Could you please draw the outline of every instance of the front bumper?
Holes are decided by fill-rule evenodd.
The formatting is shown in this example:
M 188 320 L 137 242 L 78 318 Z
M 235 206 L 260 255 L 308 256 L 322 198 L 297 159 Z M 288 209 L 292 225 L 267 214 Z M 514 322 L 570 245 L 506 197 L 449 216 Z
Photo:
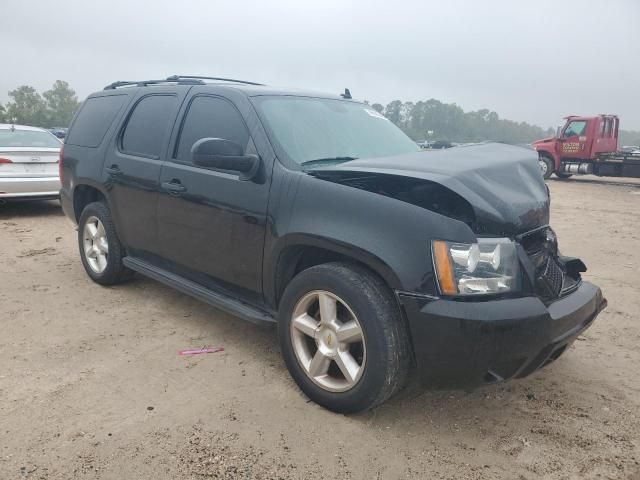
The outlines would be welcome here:
M 547 305 L 536 297 L 494 300 L 482 302 L 472 301 L 467 302 L 427 298 L 399 292 L 398 297 L 409 323 L 419 375 L 424 384 L 440 388 L 471 388 L 511 378 L 520 378 L 528 375 L 558 358 L 564 351 L 594 320 L 600 311 L 606 307 L 606 302 L 599 287 L 587 282 L 583 282 L 574 292 Z
M 47 176 L 45 177 L 0 177 L 0 198 L 57 197 L 60 189 L 60 181 L 58 176 Z

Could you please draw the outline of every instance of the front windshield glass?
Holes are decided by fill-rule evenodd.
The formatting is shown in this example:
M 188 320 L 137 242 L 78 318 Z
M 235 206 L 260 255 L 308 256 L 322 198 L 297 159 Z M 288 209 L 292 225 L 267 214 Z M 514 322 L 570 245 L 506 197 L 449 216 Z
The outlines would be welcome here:
M 367 105 L 354 102 L 319 98 L 286 96 L 266 96 L 255 98 L 257 107 L 267 125 L 272 142 L 277 143 L 288 157 L 298 164 L 342 162 L 353 159 L 388 156 L 419 151 L 419 147 L 397 127 L 382 115 Z
M 57 148 L 61 147 L 61 142 L 52 134 L 48 132 L 35 130 L 5 129 L 0 129 L 0 147 L 20 147 L 35 148 L 39 147 L 44 148 Z
M 563 137 L 566 138 L 573 136 L 582 136 L 584 133 L 587 121 L 571 121 L 565 130 Z

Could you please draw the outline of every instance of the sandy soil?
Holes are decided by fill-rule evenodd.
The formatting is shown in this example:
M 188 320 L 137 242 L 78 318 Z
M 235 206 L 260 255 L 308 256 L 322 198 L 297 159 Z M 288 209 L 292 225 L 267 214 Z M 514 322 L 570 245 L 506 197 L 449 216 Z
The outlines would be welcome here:
M 106 289 L 89 281 L 78 259 L 75 232 L 55 202 L 0 206 L 0 479 L 199 479 L 203 478 L 300 479 L 452 478 L 489 479 L 640 478 L 640 287 L 640 182 L 588 179 L 549 182 L 553 205 L 552 221 L 564 252 L 583 258 L 589 269 L 586 278 L 602 286 L 610 307 L 558 362 L 529 378 L 472 392 L 432 392 L 412 387 L 376 410 L 356 416 L 338 416 L 308 402 L 290 379 L 280 359 L 274 331 L 247 324 L 146 278 L 138 277 L 126 285 Z M 204 345 L 223 346 L 226 351 L 189 358 L 176 355 L 177 350 Z

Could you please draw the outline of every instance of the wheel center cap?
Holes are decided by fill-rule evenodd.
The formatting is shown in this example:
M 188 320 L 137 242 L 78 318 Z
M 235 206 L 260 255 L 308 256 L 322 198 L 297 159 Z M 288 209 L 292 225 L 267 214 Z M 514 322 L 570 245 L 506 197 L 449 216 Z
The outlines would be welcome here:
M 316 341 L 317 345 L 321 352 L 327 356 L 334 356 L 337 352 L 338 346 L 338 342 L 336 334 L 334 330 L 326 327 L 322 327 L 318 332 Z

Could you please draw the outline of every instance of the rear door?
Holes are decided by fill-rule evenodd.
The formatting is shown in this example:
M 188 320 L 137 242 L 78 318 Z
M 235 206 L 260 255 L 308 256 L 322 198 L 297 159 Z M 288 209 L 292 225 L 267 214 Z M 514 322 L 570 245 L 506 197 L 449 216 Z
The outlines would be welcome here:
M 218 287 L 259 303 L 261 299 L 261 270 L 270 179 L 264 177 L 254 181 L 241 180 L 238 175 L 192 165 L 190 151 L 194 143 L 202 138 L 223 138 L 241 145 L 247 154 L 257 153 L 247 124 L 235 105 L 226 98 L 203 93 L 194 96 L 186 103 L 172 157 L 164 164 L 161 174 L 162 192 L 159 199 L 158 212 L 159 239 L 162 246 L 162 256 L 170 262 L 170 267 L 177 273 L 212 288 Z
M 110 193 L 111 203 L 119 236 L 131 254 L 141 257 L 158 252 L 156 221 L 156 214 L 161 166 L 165 159 L 171 130 L 181 103 L 188 90 L 183 87 L 170 87 L 147 88 L 138 94 L 123 121 L 105 157 L 103 177 Z

